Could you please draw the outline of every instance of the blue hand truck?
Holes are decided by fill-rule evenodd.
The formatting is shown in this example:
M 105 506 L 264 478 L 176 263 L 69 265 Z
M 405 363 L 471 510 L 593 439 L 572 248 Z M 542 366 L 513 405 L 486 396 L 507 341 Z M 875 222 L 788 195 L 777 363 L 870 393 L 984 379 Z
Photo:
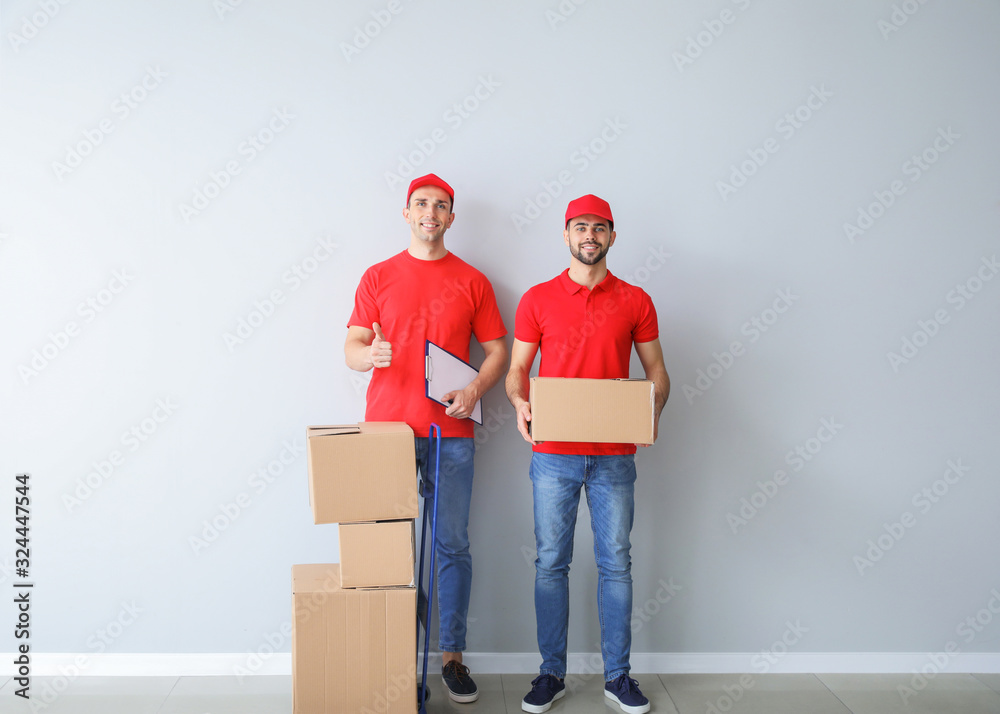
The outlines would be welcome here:
M 428 435 L 428 467 L 425 472 L 433 472 L 433 484 L 432 489 L 426 478 L 420 478 L 419 491 L 424 500 L 423 516 L 421 534 L 419 570 L 417 584 L 417 643 L 419 652 L 420 633 L 421 623 L 424 630 L 423 664 L 421 681 L 417 688 L 418 714 L 426 714 L 426 702 L 430 694 L 427 685 L 427 676 L 429 653 L 430 627 L 432 616 L 435 580 L 436 552 L 436 534 L 438 511 L 438 502 L 437 498 L 440 472 L 439 468 L 441 433 L 439 425 L 432 423 Z M 424 558 L 428 521 L 431 525 L 431 544 L 429 560 L 427 591 L 424 593 Z M 434 448 L 433 471 L 430 466 L 431 444 Z

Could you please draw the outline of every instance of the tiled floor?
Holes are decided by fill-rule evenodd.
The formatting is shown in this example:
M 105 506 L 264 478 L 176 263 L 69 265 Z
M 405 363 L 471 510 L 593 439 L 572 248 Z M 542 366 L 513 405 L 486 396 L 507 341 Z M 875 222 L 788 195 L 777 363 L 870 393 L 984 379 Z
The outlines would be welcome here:
M 727 675 L 664 674 L 635 676 L 652 705 L 652 712 L 671 714 L 1000 714 L 1000 674 L 941 674 L 925 682 L 913 683 L 911 675 L 813 675 L 809 674 Z M 69 682 L 64 679 L 37 677 L 32 679 L 32 703 L 14 696 L 14 682 L 8 679 L 0 689 L 0 710 L 6 714 L 41 712 L 48 714 L 291 714 L 291 681 L 289 676 L 254 676 L 239 680 L 235 677 L 81 677 Z M 529 689 L 532 675 L 477 675 L 481 696 L 478 702 L 466 705 L 452 703 L 442 694 L 440 678 L 432 678 L 428 713 L 509 714 L 520 712 L 520 700 Z M 589 714 L 617 712 L 621 709 L 603 697 L 600 677 L 568 676 L 567 696 L 553 704 L 551 714 Z

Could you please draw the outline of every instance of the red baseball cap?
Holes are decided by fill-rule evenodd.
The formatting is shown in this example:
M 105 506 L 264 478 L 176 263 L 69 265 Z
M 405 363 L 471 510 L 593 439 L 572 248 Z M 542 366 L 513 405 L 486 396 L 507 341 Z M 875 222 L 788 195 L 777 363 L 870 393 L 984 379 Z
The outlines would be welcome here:
M 453 205 L 454 201 L 454 193 L 451 186 L 435 174 L 429 174 L 415 179 L 409 185 L 406 202 L 408 206 L 410 197 L 415 190 L 420 187 L 430 185 L 438 187 L 442 189 L 448 194 Z
M 610 206 L 608 202 L 592 194 L 588 194 L 572 201 L 568 205 L 565 217 L 567 225 L 571 219 L 581 215 L 592 214 L 608 220 L 612 228 L 614 221 Z

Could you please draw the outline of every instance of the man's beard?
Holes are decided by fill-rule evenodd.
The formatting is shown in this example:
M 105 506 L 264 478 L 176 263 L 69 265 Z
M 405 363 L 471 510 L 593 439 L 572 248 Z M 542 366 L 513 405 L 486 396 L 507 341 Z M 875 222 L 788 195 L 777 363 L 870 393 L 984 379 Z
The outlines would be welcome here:
M 582 246 L 578 247 L 576 251 L 571 251 L 572 255 L 583 264 L 588 265 L 594 265 L 600 262 L 607 254 L 611 246 L 607 246 L 602 248 L 598 245 L 598 250 L 589 256 L 582 251 Z M 598 244 L 590 244 L 594 246 Z

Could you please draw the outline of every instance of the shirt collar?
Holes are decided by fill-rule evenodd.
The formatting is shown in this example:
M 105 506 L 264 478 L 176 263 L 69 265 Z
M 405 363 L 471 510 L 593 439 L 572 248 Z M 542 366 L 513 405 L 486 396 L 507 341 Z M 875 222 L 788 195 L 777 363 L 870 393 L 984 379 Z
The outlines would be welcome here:
M 559 277 L 560 283 L 569 295 L 573 295 L 580 291 L 584 286 L 578 284 L 569 278 L 569 269 L 567 268 Z M 602 291 L 609 292 L 613 291 L 618 280 L 609 270 L 605 278 L 593 288 L 592 292 Z

